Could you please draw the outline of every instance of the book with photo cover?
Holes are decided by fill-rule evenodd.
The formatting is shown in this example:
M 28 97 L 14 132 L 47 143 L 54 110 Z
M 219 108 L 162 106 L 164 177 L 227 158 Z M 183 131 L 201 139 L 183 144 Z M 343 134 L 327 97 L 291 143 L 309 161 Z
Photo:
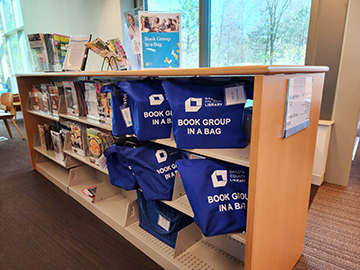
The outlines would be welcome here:
M 100 91 L 97 92 L 98 109 L 99 121 L 106 124 L 112 125 L 112 115 L 111 96 L 111 92 L 102 92 L 100 87 Z M 101 84 L 101 86 L 104 86 L 104 84 Z
M 73 152 L 78 154 L 82 156 L 86 156 L 87 143 L 86 136 L 86 125 L 81 123 L 71 122 L 70 125 L 70 130 L 71 128 L 70 135 L 70 139 L 72 150 Z
M 181 68 L 181 13 L 175 12 L 157 12 L 139 11 L 139 16 L 141 51 L 141 69 L 168 68 Z
M 99 159 L 103 152 L 102 149 L 102 142 L 99 131 L 96 129 L 92 128 L 88 128 L 87 131 L 88 145 L 90 162 L 94 163 L 95 164 L 97 159 Z
M 40 87 L 41 94 L 42 100 L 43 108 L 42 110 L 46 113 L 52 113 L 50 101 L 50 95 L 48 87 L 52 85 L 46 84 L 41 84 Z
M 95 82 L 86 82 L 84 83 L 85 91 L 85 100 L 87 111 L 87 117 L 90 118 L 98 120 L 99 118 L 98 109 L 97 96 L 97 92 L 98 84 Z
M 110 39 L 106 42 L 109 46 L 117 55 L 125 65 L 127 69 L 130 69 L 131 67 L 129 60 L 128 61 L 127 56 L 124 48 L 120 39 L 121 38 L 113 38 L 115 39 Z
M 52 86 L 52 85 L 48 87 L 50 98 L 51 111 L 54 115 L 58 115 L 59 111 L 59 90 L 57 86 Z
M 34 71 L 46 71 L 49 69 L 48 64 L 49 63 L 44 35 L 41 33 L 37 33 L 33 34 L 28 34 L 28 39 L 33 62 L 33 67 Z
M 64 157 L 63 145 L 63 141 L 62 136 L 60 133 L 53 130 L 50 131 L 53 144 L 53 146 L 55 153 L 56 158 L 62 161 L 64 160 L 65 156 Z
M 40 92 L 39 86 L 35 85 L 33 85 L 29 94 L 30 100 L 30 106 L 31 110 L 42 110 L 43 106 L 42 101 L 41 90 Z
M 54 39 L 54 58 L 55 64 L 62 66 L 64 62 L 68 47 L 70 36 L 53 33 Z
M 47 150 L 48 150 L 46 141 L 45 136 L 44 126 L 39 124 L 36 126 L 38 126 L 39 136 L 42 149 L 46 151 Z
M 125 64 L 122 60 L 115 52 L 112 48 L 114 48 L 115 49 L 112 43 L 108 44 L 110 43 L 104 41 L 99 37 L 85 44 L 85 46 L 103 58 L 112 70 L 122 70 L 126 68 Z
M 69 81 L 64 81 L 63 84 L 64 93 L 65 97 L 65 101 L 67 110 L 67 114 L 77 116 L 79 116 L 78 103 L 75 87 L 73 82 Z

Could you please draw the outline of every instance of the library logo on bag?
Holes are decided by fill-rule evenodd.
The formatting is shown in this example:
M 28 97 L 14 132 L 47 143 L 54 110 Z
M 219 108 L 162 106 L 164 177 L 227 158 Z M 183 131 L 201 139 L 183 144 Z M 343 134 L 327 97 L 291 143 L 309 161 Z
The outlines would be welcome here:
M 167 152 L 165 150 L 161 149 L 157 150 L 157 151 L 155 155 L 157 159 L 158 163 L 161 163 L 166 161 L 168 156 Z
M 214 188 L 221 187 L 227 186 L 226 185 L 228 180 L 227 179 L 227 170 L 215 170 L 211 176 L 212 180 L 212 181 Z
M 202 98 L 198 98 L 190 97 L 185 102 L 185 112 L 197 112 L 202 106 Z
M 154 94 L 150 96 L 149 97 L 150 104 L 151 106 L 156 105 L 160 105 L 162 104 L 164 100 L 164 96 L 161 94 Z

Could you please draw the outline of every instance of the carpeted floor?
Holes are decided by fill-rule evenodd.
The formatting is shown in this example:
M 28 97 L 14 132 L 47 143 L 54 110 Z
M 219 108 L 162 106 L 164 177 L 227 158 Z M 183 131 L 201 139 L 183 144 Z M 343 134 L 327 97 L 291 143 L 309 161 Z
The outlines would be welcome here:
M 327 183 L 323 183 L 319 189 L 312 203 L 308 214 L 306 235 L 303 255 L 301 257 L 294 268 L 295 270 L 311 269 L 322 270 L 349 269 L 353 270 L 360 269 L 360 150 L 358 150 L 355 158 L 352 164 L 349 181 L 349 185 L 345 187 Z
M 13 138 L 6 141 L 0 141 L 0 182 L 2 186 L 0 198 L 0 269 L 162 269 L 100 220 L 42 176 L 35 171 L 31 171 L 31 167 L 26 140 L 22 140 L 16 129 L 12 126 Z M 358 151 L 351 170 L 349 186 L 345 187 L 324 183 L 318 190 L 309 210 L 304 251 L 294 268 L 296 270 L 360 269 L 360 151 Z M 0 137 L 8 137 L 4 124 L 0 121 Z M 102 230 L 103 238 L 93 232 L 98 229 Z M 18 124 L 25 135 L 21 117 Z M 53 227 L 57 225 L 62 229 L 60 233 Z M 127 264 L 123 257 L 135 263 Z M 32 195 L 36 194 L 37 198 L 31 199 Z M 40 211 L 33 211 L 36 207 Z

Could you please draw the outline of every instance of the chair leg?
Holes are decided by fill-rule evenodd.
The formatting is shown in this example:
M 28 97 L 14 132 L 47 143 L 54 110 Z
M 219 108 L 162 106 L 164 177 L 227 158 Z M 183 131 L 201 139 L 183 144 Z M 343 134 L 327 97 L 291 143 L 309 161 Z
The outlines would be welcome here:
M 12 139 L 12 135 L 10 127 L 8 122 L 6 118 L 3 119 L 3 120 L 7 129 L 9 135 Z
M 23 140 L 25 139 L 17 125 L 11 117 L 10 120 L 12 122 L 19 133 Z

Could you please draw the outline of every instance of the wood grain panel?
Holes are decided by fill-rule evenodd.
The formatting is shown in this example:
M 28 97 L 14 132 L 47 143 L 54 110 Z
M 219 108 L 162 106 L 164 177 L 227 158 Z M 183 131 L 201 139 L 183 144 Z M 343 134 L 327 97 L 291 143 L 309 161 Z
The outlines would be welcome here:
M 324 74 L 305 74 L 307 75 L 261 76 L 255 76 L 254 102 L 250 159 L 249 202 L 245 262 L 245 269 L 249 270 L 266 269 L 291 269 L 302 253 L 305 234 L 307 213 L 311 183 L 311 178 L 321 100 Z M 314 77 L 311 106 L 309 127 L 287 138 L 282 138 L 285 115 L 285 110 L 287 87 L 287 78 L 310 76 Z
M 154 69 L 142 70 L 120 71 L 107 71 L 99 72 L 101 71 L 65 72 L 56 72 L 48 74 L 48 76 L 58 77 L 64 76 L 71 77 L 90 76 L 129 77 L 133 76 L 138 77 L 144 77 L 148 76 L 152 77 L 161 76 L 214 76 L 242 75 L 271 74 L 305 73 L 314 72 L 324 72 L 328 71 L 328 67 L 320 66 L 272 66 L 259 65 L 255 66 L 238 66 L 232 67 L 210 68 L 175 69 Z M 31 76 L 44 76 L 40 73 L 38 74 L 31 74 Z M 29 76 L 29 74 L 20 74 L 16 76 Z

